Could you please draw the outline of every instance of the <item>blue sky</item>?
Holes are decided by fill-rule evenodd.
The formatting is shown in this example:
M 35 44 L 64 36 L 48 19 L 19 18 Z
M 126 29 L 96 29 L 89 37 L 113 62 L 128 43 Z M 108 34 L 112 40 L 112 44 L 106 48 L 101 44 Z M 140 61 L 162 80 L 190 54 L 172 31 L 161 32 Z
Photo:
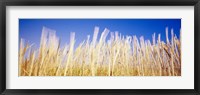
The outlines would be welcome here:
M 109 29 L 111 33 L 112 32 L 118 31 L 120 33 L 125 36 L 128 35 L 132 36 L 135 35 L 139 38 L 140 36 L 144 36 L 145 41 L 146 40 L 148 39 L 152 41 L 152 37 L 153 33 L 156 33 L 156 38 L 160 33 L 161 35 L 161 40 L 166 41 L 165 29 L 167 26 L 169 30 L 173 29 L 174 30 L 174 34 L 179 38 L 180 34 L 181 24 L 181 19 L 19 19 L 19 39 L 23 38 L 25 41 L 29 41 L 30 43 L 34 43 L 36 47 L 38 47 L 40 42 L 40 39 L 43 27 L 46 27 L 50 29 L 56 30 L 56 34 L 61 40 L 61 46 L 62 46 L 67 43 L 68 45 L 70 37 L 70 32 L 75 32 L 76 45 L 87 39 L 87 35 L 91 35 L 91 39 L 94 31 L 94 27 L 96 26 L 100 27 L 100 29 L 98 37 L 99 38 L 101 33 L 102 33 L 105 28 Z M 107 36 L 110 37 L 110 34 Z M 170 33 L 169 31 L 169 35 L 171 35 Z

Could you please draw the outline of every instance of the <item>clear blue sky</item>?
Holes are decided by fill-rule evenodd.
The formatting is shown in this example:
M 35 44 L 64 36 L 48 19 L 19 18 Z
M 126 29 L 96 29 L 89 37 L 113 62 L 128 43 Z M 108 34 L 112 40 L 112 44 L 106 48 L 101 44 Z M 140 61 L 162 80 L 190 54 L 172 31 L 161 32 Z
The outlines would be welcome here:
M 148 39 L 152 41 L 152 34 L 156 32 L 156 38 L 160 33 L 161 35 L 161 40 L 166 41 L 165 29 L 167 26 L 170 31 L 173 27 L 174 33 L 179 39 L 180 34 L 181 24 L 181 19 L 19 19 L 19 39 L 23 38 L 25 41 L 29 41 L 31 43 L 35 43 L 36 47 L 40 46 L 39 45 L 43 26 L 51 29 L 56 30 L 56 34 L 61 40 L 61 46 L 62 46 L 67 43 L 68 45 L 70 37 L 70 32 L 75 32 L 76 45 L 83 41 L 87 39 L 87 35 L 88 35 L 92 36 L 90 37 L 92 40 L 95 25 L 96 26 L 100 27 L 98 38 L 100 37 L 100 35 L 105 28 L 107 28 L 111 31 L 109 32 L 113 32 L 117 31 L 123 35 L 133 35 L 131 36 L 136 35 L 138 38 L 143 35 L 146 41 Z M 170 37 L 171 36 L 171 32 L 169 32 Z M 107 36 L 110 37 L 110 34 Z

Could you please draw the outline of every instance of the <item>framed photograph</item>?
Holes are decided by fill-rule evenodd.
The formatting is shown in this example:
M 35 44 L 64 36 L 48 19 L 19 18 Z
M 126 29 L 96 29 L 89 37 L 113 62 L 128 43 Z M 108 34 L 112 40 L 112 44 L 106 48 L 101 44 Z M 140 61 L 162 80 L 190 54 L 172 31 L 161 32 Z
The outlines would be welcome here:
M 104 1 L 90 0 L 2 0 L 0 3 L 0 30 L 1 34 L 0 41 L 1 46 L 0 53 L 0 93 L 5 95 L 10 94 L 18 95 L 37 94 L 43 95 L 44 94 L 56 95 L 63 94 L 101 94 L 110 95 L 117 94 L 142 95 L 146 94 L 169 95 L 200 95 L 200 77 L 199 52 L 200 12 L 200 1 L 198 0 L 109 0 Z

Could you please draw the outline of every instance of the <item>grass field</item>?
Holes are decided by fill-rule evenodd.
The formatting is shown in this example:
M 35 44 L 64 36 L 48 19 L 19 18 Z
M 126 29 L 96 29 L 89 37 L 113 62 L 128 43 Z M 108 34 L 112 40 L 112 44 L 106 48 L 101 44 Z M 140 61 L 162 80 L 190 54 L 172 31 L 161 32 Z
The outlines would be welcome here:
M 144 40 L 142 36 L 138 38 L 138 37 L 132 35 L 128 36 L 123 36 L 117 32 L 113 33 L 106 29 L 100 34 L 99 33 L 99 28 L 95 27 L 93 35 L 91 39 L 90 36 L 86 37 L 87 39 L 75 47 L 75 34 L 73 31 L 70 36 L 70 44 L 62 47 L 60 45 L 60 40 L 54 32 L 48 32 L 44 30 L 48 28 L 43 27 L 39 48 L 34 48 L 34 43 L 27 43 L 26 39 L 21 39 L 19 49 L 19 76 L 181 76 L 181 43 L 179 39 L 173 34 L 173 30 L 168 33 L 168 29 L 166 27 L 166 41 L 163 41 L 159 38 L 161 37 L 160 33 L 156 39 L 156 34 L 152 34 L 152 41 L 148 40 Z M 99 40 L 96 39 L 99 34 L 101 35 Z M 172 39 L 168 39 L 170 35 Z M 109 37 L 109 40 L 105 39 Z

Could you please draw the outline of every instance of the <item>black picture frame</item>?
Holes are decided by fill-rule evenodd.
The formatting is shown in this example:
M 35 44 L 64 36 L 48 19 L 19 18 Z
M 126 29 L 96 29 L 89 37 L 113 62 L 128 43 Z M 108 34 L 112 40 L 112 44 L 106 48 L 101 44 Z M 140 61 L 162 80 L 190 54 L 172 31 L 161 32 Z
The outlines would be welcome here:
M 30 94 L 45 95 L 65 95 L 76 94 L 74 95 L 83 94 L 97 94 L 112 95 L 116 94 L 117 95 L 145 95 L 149 94 L 154 95 L 163 95 L 161 94 L 168 95 L 200 95 L 200 67 L 199 62 L 200 64 L 200 58 L 197 57 L 200 55 L 200 49 L 199 51 L 200 45 L 200 0 L 0 0 L 0 94 L 11 95 L 26 95 Z M 6 86 L 6 6 L 76 6 L 74 5 L 79 6 L 194 6 L 194 26 L 195 32 L 194 30 L 195 36 L 194 41 L 195 41 L 194 45 L 195 55 L 194 53 L 195 58 L 194 67 L 194 89 L 136 89 L 138 90 L 132 89 L 69 89 L 64 89 L 66 90 L 58 89 L 30 89 L 26 90 L 22 89 L 7 89 Z

